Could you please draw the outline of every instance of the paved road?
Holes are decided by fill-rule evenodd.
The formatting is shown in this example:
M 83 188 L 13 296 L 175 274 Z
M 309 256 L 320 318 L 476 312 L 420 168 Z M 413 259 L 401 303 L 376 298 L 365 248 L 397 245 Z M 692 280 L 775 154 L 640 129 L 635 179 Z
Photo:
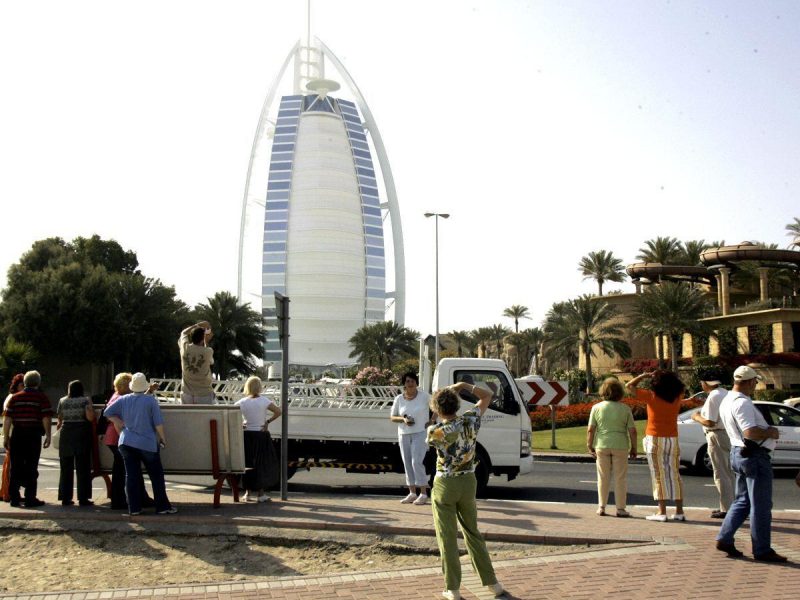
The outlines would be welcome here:
M 596 504 L 596 474 L 594 463 L 583 463 L 536 461 L 533 474 L 522 476 L 511 482 L 495 477 L 490 480 L 489 498 L 522 501 L 526 500 Z M 384 496 L 401 495 L 405 477 L 399 474 L 366 474 L 348 473 L 340 469 L 313 469 L 299 472 L 290 480 L 289 492 L 303 492 L 315 494 L 366 494 Z M 711 478 L 684 473 L 683 477 L 687 506 L 717 508 L 717 495 Z M 653 505 L 648 467 L 643 464 L 630 464 L 629 469 L 629 489 L 628 504 L 633 505 Z M 800 491 L 794 482 L 794 471 L 778 471 L 775 482 L 774 505 L 776 509 L 800 509 Z M 58 480 L 58 459 L 47 451 L 40 466 L 40 485 L 44 489 L 56 489 Z M 174 476 L 169 478 L 168 488 L 186 489 L 212 487 L 211 477 Z M 96 497 L 101 498 L 100 480 L 95 480 Z

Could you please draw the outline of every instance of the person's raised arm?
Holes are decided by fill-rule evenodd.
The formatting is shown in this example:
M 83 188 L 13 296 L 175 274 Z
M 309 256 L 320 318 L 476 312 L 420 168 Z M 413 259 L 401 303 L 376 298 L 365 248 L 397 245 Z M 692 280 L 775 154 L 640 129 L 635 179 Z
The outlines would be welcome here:
M 637 388 L 639 382 L 644 379 L 652 377 L 653 373 L 649 373 L 645 372 L 635 377 L 629 381 L 625 385 L 626 389 L 632 393 L 635 393 L 635 389 Z
M 481 416 L 486 412 L 493 396 L 492 392 L 488 390 L 478 386 L 464 382 L 458 382 L 451 387 L 458 392 L 463 390 L 471 393 L 477 397 L 478 399 L 475 406 Z

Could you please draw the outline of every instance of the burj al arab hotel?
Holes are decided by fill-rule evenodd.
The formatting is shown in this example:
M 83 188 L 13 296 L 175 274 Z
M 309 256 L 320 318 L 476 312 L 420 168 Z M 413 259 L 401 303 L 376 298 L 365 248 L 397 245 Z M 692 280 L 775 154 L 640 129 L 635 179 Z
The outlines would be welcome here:
M 400 214 L 390 166 L 376 123 L 362 95 L 350 74 L 325 44 L 309 35 L 309 41 L 298 41 L 287 56 L 264 101 L 251 153 L 243 202 L 239 250 L 238 293 L 240 300 L 262 310 L 267 329 L 266 362 L 278 362 L 280 358 L 274 295 L 276 291 L 290 298 L 289 357 L 291 364 L 314 367 L 351 365 L 349 340 L 360 327 L 387 319 L 404 322 L 404 255 Z

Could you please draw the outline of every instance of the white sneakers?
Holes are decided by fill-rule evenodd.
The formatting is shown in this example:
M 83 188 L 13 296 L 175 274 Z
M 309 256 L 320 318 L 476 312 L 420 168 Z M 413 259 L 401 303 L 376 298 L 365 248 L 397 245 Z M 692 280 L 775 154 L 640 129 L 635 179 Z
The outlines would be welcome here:
M 648 515 L 644 518 L 649 521 L 666 522 L 667 520 L 667 516 L 666 514 L 662 514 L 656 513 L 657 514 Z
M 496 582 L 496 583 L 485 587 L 490 593 L 494 594 L 495 598 L 503 596 L 505 592 L 504 588 L 500 582 Z
M 428 503 L 429 498 L 426 494 L 421 494 L 414 500 L 413 504 L 418 505 L 424 505 Z
M 505 589 L 499 581 L 494 584 L 486 586 L 487 591 L 492 594 L 495 598 L 502 597 L 505 593 Z M 461 598 L 460 591 L 456 590 L 444 590 L 440 596 L 446 600 L 460 600 Z
M 257 501 L 260 503 L 271 502 L 271 500 L 267 494 L 263 494 L 259 496 L 258 495 Z
M 418 496 L 414 493 L 409 493 L 406 497 L 401 500 L 400 502 L 404 504 L 414 503 L 417 500 Z

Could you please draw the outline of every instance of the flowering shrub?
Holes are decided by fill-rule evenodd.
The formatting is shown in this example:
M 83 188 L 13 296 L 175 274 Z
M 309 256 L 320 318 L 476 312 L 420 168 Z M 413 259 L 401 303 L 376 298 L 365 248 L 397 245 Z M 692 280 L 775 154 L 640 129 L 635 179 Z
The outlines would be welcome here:
M 387 368 L 382 370 L 375 367 L 365 367 L 359 371 L 353 379 L 353 385 L 371 385 L 375 386 L 400 385 L 399 377 Z
M 568 427 L 588 425 L 591 408 L 596 402 L 576 404 L 556 407 L 556 427 Z M 533 431 L 548 429 L 551 427 L 551 407 L 543 406 L 534 408 L 529 411 Z M 626 397 L 621 401 L 630 407 L 635 420 L 645 419 L 647 415 L 646 410 L 646 404 L 631 397 Z M 687 410 L 701 406 L 703 401 L 695 400 L 683 400 L 681 404 L 681 411 Z

